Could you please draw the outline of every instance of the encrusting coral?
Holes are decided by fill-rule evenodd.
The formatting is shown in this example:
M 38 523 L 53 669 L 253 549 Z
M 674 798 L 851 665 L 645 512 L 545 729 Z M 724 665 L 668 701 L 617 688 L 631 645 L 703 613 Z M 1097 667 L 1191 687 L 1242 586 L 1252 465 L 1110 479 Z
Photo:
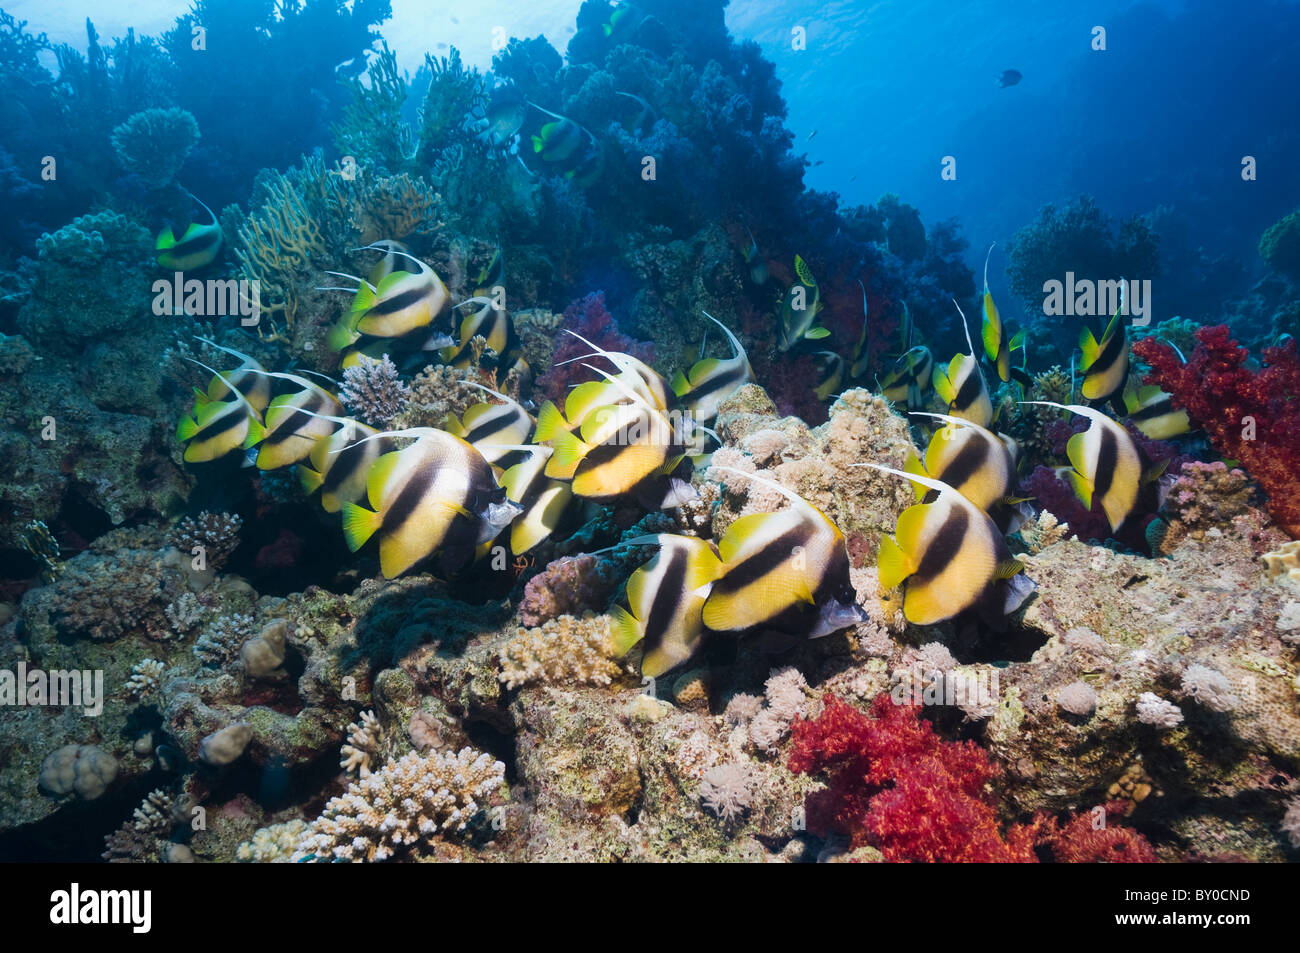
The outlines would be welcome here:
M 581 618 L 568 615 L 546 621 L 541 627 L 521 628 L 500 650 L 501 671 L 499 678 L 509 689 L 536 682 L 555 684 L 569 683 L 607 685 L 621 672 L 620 666 L 614 661 L 607 616 L 586 612 Z
M 467 747 L 457 753 L 435 752 L 424 757 L 411 753 L 352 783 L 343 795 L 331 799 L 296 847 L 295 860 L 309 859 L 360 862 L 373 862 L 413 855 L 436 838 L 462 832 L 504 785 L 504 765 L 490 756 Z

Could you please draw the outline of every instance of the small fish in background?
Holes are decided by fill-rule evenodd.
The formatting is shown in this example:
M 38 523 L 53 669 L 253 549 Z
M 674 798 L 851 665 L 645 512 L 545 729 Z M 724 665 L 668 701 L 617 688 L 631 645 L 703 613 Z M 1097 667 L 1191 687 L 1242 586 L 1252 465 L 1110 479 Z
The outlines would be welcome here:
M 208 221 L 202 222 L 191 220 L 182 227 L 175 227 L 171 224 L 166 225 L 155 240 L 156 259 L 160 265 L 173 270 L 184 272 L 197 270 L 210 265 L 217 257 L 223 245 L 223 232 L 215 215 L 202 201 L 191 195 L 190 198 L 206 212 Z
M 601 33 L 608 40 L 617 42 L 632 36 L 648 17 L 644 12 L 632 4 L 624 2 L 617 5 L 612 9 L 607 20 L 601 24 Z
M 975 608 L 992 623 L 1016 611 L 1037 587 L 1023 575 L 1024 564 L 1014 559 L 1001 532 L 987 514 L 950 485 L 936 479 L 867 462 L 851 466 L 868 467 L 913 481 L 934 492 L 933 501 L 915 504 L 899 515 L 894 536 L 882 536 L 877 560 L 881 592 L 902 586 L 904 618 L 916 625 L 935 625 Z
M 846 365 L 842 357 L 834 351 L 819 351 L 812 353 L 811 358 L 817 373 L 813 388 L 818 400 L 825 401 L 840 390 L 844 380 Z
M 1023 77 L 1019 71 L 1012 69 L 1002 71 L 998 78 L 998 83 L 1000 88 L 1005 88 L 1014 86 L 1020 83 Z
M 926 345 L 916 345 L 900 356 L 883 378 L 878 379 L 878 386 L 882 395 L 895 404 L 906 405 L 909 409 L 923 406 L 925 397 L 932 385 L 932 375 L 934 364 L 932 353 Z
M 310 495 L 320 490 L 322 508 L 329 513 L 339 513 L 346 502 L 357 503 L 365 498 L 367 476 L 372 465 L 383 455 L 395 449 L 392 440 L 381 437 L 378 429 L 350 418 L 340 417 L 324 417 L 340 427 L 334 433 L 317 441 L 305 461 L 295 468 L 304 491 Z
M 1173 407 L 1173 397 L 1156 386 L 1146 386 L 1139 388 L 1130 384 L 1126 389 L 1123 397 L 1128 419 L 1145 435 L 1152 440 L 1168 440 L 1188 433 L 1192 430 L 1189 415 L 1185 409 Z
M 810 141 L 818 134 L 818 129 L 814 129 L 807 135 L 806 141 Z
M 532 107 L 551 117 L 552 121 L 544 124 L 538 133 L 531 137 L 531 150 L 545 162 L 556 163 L 563 162 L 571 158 L 585 143 L 588 137 L 587 132 L 573 120 L 545 109 L 530 101 Z
M 935 391 L 946 404 L 950 415 L 971 421 L 982 427 L 989 427 L 993 418 L 993 404 L 970 335 L 969 326 L 963 311 L 954 301 L 962 321 L 970 351 L 969 355 L 957 354 L 947 365 L 935 365 L 932 381 Z
M 306 459 L 319 440 L 332 434 L 338 425 L 332 419 L 344 417 L 344 409 L 335 396 L 316 384 L 300 376 L 278 372 L 266 372 L 267 377 L 292 383 L 300 389 L 272 398 L 266 409 L 263 422 L 251 420 L 243 446 L 246 451 L 257 450 L 253 461 L 259 469 L 265 471 L 287 467 Z
M 489 262 L 479 269 L 469 284 L 473 289 L 472 296 L 481 296 L 490 294 L 493 288 L 500 286 L 504 278 L 504 258 L 499 244 L 495 249 L 492 257 Z
M 504 148 L 514 141 L 527 118 L 527 101 L 522 91 L 512 83 L 504 83 L 491 90 L 483 118 L 477 122 L 479 140 L 497 148 Z
M 660 548 L 651 559 L 632 573 L 626 585 L 626 597 L 630 611 L 615 604 L 610 611 L 610 632 L 615 654 L 620 658 L 640 642 L 643 647 L 640 674 L 656 678 L 683 664 L 696 655 L 706 634 L 702 612 L 711 587 L 724 568 L 717 550 L 711 542 L 699 538 L 670 534 L 639 536 L 625 541 L 613 548 L 641 545 L 656 545 Z
M 441 571 L 452 574 L 466 567 L 523 509 L 505 499 L 505 492 L 498 486 L 489 463 L 471 444 L 435 427 L 383 432 L 383 438 L 416 437 L 414 444 L 381 456 L 372 466 L 367 477 L 368 508 L 357 503 L 343 504 L 343 530 L 349 550 L 357 552 L 371 537 L 378 536 L 381 573 L 391 580 L 437 552 Z
M 587 141 L 585 147 L 579 156 L 575 165 L 564 173 L 565 178 L 571 179 L 581 186 L 586 187 L 597 181 L 605 169 L 605 148 L 595 137 L 583 129 Z
M 615 91 L 615 96 L 620 96 L 632 101 L 637 107 L 637 111 L 624 122 L 624 128 L 631 133 L 644 135 L 652 129 L 658 117 L 656 112 L 650 104 L 643 98 L 634 94 L 621 91 Z
M 1121 302 L 1099 341 L 1086 326 L 1080 331 L 1079 344 L 1083 355 L 1078 367 L 1084 376 L 1079 390 L 1086 399 L 1099 403 L 1110 400 L 1117 413 L 1124 414 L 1126 410 L 1122 397 L 1129 373 L 1129 348 L 1124 323 L 1119 319 L 1124 307 Z M 1121 288 L 1126 285 L 1121 279 Z
M 751 281 L 756 285 L 761 286 L 766 284 L 770 277 L 770 273 L 766 261 L 762 256 L 756 241 L 749 227 L 745 226 L 746 232 L 750 240 L 750 244 L 744 253 L 744 261 L 749 266 Z
M 1025 387 L 1032 387 L 1032 379 L 1023 368 L 1011 366 L 1012 352 L 1024 349 L 1025 335 L 1024 329 L 1007 340 L 1007 329 L 1004 325 L 988 284 L 988 266 L 992 251 L 997 243 L 992 243 L 987 252 L 984 266 L 982 302 L 983 314 L 981 333 L 985 356 L 995 368 L 999 379 L 1005 383 L 1015 379 Z
M 754 374 L 742 345 L 729 328 L 704 311 L 703 315 L 721 328 L 732 347 L 733 356 L 727 359 L 707 358 L 700 360 L 685 374 L 679 369 L 671 380 L 672 391 L 692 413 L 696 421 L 707 425 L 716 418 L 719 406 L 741 386 L 755 379 Z
M 1071 486 L 1080 502 L 1086 509 L 1091 509 L 1095 498 L 1099 500 L 1113 534 L 1119 534 L 1131 528 L 1147 515 L 1155 512 L 1159 505 L 1157 481 L 1168 465 L 1168 461 L 1152 464 L 1125 428 L 1099 410 L 1081 405 L 1065 405 L 1043 401 L 1023 402 L 1051 407 L 1086 417 L 1092 422 L 1088 430 L 1072 435 L 1067 442 L 1067 456 L 1071 465 L 1058 471 Z
M 717 465 L 717 470 L 743 477 L 782 494 L 791 504 L 786 510 L 741 516 L 730 525 L 718 545 L 724 571 L 708 592 L 702 616 L 705 626 L 716 632 L 742 632 L 764 626 L 816 639 L 867 620 L 849 580 L 849 561 L 844 537 L 836 525 L 814 506 L 778 482 L 754 474 Z
M 829 329 L 814 324 L 822 306 L 819 287 L 808 266 L 801 256 L 795 255 L 796 282 L 787 291 L 782 300 L 780 308 L 780 331 L 779 351 L 787 352 L 803 340 L 820 340 L 830 335 Z

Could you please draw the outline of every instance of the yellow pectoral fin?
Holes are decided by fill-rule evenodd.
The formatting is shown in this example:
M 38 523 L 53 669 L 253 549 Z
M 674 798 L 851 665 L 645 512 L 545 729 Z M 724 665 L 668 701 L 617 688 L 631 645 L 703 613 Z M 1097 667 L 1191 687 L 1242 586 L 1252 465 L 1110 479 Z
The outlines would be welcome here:
M 381 456 L 372 464 L 367 476 L 366 482 L 368 499 L 373 506 L 378 506 L 382 504 L 384 497 L 384 491 L 401 459 L 400 451 L 392 451 Z
M 1067 457 L 1076 471 L 1081 474 L 1086 473 L 1088 469 L 1087 465 L 1085 441 L 1086 432 L 1071 435 L 1067 442 Z
M 551 437 L 554 451 L 545 469 L 545 475 L 555 479 L 571 480 L 589 447 L 571 432 L 560 430 Z

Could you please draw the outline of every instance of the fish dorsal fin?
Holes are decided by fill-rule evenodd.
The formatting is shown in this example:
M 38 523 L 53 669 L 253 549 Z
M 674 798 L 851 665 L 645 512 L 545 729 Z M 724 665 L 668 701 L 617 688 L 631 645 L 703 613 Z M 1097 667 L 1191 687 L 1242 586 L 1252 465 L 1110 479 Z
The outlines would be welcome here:
M 923 540 L 925 524 L 934 504 L 917 503 L 904 510 L 897 522 L 894 537 L 912 565 L 916 565 L 917 557 Z
M 644 565 L 630 575 L 626 587 L 626 596 L 634 615 L 644 618 L 648 615 L 647 582 L 650 574 Z
M 1086 431 L 1072 435 L 1067 442 L 1067 457 L 1074 468 L 1079 474 L 1084 475 L 1088 474 L 1086 442 Z
M 197 335 L 195 335 L 195 339 L 200 341 L 239 359 L 246 364 L 257 369 L 262 369 L 260 363 L 247 354 L 234 349 L 219 344 L 208 338 Z
M 552 401 L 547 401 L 539 410 L 533 439 L 539 442 L 551 440 L 557 432 L 567 429 L 567 424 L 557 406 Z
M 242 403 L 255 421 L 260 420 L 261 416 L 242 393 L 234 385 L 226 376 L 203 363 L 191 358 L 187 359 L 213 374 L 223 382 L 238 401 Z M 252 368 L 247 368 L 247 370 L 266 374 L 264 371 L 257 371 Z
M 816 281 L 806 263 L 800 255 L 796 254 L 795 259 L 795 269 L 797 277 L 801 283 L 810 288 L 816 287 Z
M 500 405 L 493 404 L 485 402 L 480 402 L 467 409 L 462 416 L 461 421 L 463 427 L 467 431 L 477 423 L 486 415 L 490 413 Z M 463 436 L 463 434 L 458 434 L 458 436 Z
M 818 519 L 833 527 L 831 521 L 819 510 L 797 493 L 776 481 L 761 476 L 725 466 L 718 465 L 710 468 L 720 470 L 741 476 L 759 483 L 779 493 L 791 502 L 792 506 L 807 517 Z
M 747 360 L 747 356 L 745 351 L 739 340 L 736 336 L 727 326 L 707 312 L 702 311 L 701 313 L 720 327 L 726 336 L 733 349 L 733 357 L 738 357 Z
M 904 471 L 910 474 L 922 476 L 928 476 L 925 466 L 918 455 L 910 450 L 904 463 Z M 919 484 L 912 484 L 918 501 L 922 500 L 928 491 L 924 486 Z
M 1085 327 L 1081 330 L 1078 343 L 1082 352 L 1082 357 L 1079 367 L 1080 371 L 1086 373 L 1096 361 L 1100 354 L 1101 348 L 1100 344 L 1094 336 L 1089 328 Z
M 932 382 L 934 389 L 947 406 L 955 400 L 957 393 L 957 388 L 954 381 L 961 368 L 960 360 L 962 356 L 957 354 L 948 365 L 935 365 L 932 374 Z
M 718 358 L 706 358 L 696 363 L 690 370 L 688 379 L 691 386 L 696 387 L 705 379 L 718 368 L 721 362 Z
M 915 572 L 916 567 L 894 538 L 889 536 L 882 536 L 877 556 L 878 586 L 883 593 L 896 588 L 909 576 Z

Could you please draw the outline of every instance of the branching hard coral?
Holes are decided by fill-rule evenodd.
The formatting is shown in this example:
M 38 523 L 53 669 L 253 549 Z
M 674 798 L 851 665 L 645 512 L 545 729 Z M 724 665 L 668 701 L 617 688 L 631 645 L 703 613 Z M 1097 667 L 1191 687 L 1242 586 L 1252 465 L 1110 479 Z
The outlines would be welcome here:
M 465 410 L 482 400 L 482 392 L 470 387 L 464 386 L 463 381 L 476 379 L 473 370 L 456 368 L 446 365 L 428 365 L 411 380 L 407 409 L 393 421 L 393 426 L 398 429 L 422 426 L 441 427 L 449 413 L 461 417 Z
M 436 752 L 424 757 L 411 753 L 352 783 L 344 794 L 330 800 L 298 845 L 295 860 L 375 862 L 418 853 L 420 846 L 442 836 L 462 832 L 489 799 L 504 785 L 504 765 L 490 756 L 467 747 L 456 754 Z
M 133 812 L 131 824 L 139 833 L 162 837 L 167 837 L 175 825 L 173 812 L 175 803 L 174 797 L 163 789 L 155 789 L 149 793 L 139 806 Z
M 590 611 L 603 611 L 626 574 L 618 561 L 587 555 L 580 555 L 554 560 L 526 583 L 520 607 L 520 618 L 525 626 L 534 627 L 564 615 L 574 615 Z
M 182 638 L 189 635 L 206 620 L 211 610 L 194 593 L 185 592 L 165 608 L 164 613 L 171 627 L 167 634 L 168 638 Z
M 258 829 L 250 840 L 240 844 L 236 850 L 235 861 L 247 863 L 290 863 L 299 842 L 309 833 L 310 825 L 302 819 L 293 819 L 289 821 Z
M 202 664 L 209 667 L 223 668 L 230 664 L 239 654 L 242 645 L 253 633 L 254 619 L 249 615 L 236 613 L 218 618 L 210 623 L 194 645 L 192 651 Z
M 243 521 L 241 517 L 235 514 L 203 511 L 196 517 L 185 517 L 170 531 L 167 541 L 185 557 L 203 561 L 201 568 L 218 569 L 225 565 L 230 556 L 239 545 L 239 534 Z
M 126 695 L 130 698 L 138 701 L 159 688 L 162 675 L 165 669 L 164 663 L 155 659 L 149 658 L 143 660 L 135 665 L 125 687 Z
M 1248 366 L 1249 352 L 1232 339 L 1226 324 L 1197 330 L 1198 347 L 1183 364 L 1171 348 L 1149 338 L 1134 344 L 1134 354 L 1152 365 L 1146 380 L 1173 395 L 1176 406 L 1185 407 L 1194 425 L 1205 430 L 1216 450 L 1238 461 L 1268 494 L 1268 512 L 1289 535 L 1300 538 L 1300 432 L 1300 416 L 1295 407 L 1296 395 L 1300 393 L 1300 360 L 1294 339 L 1283 346 L 1264 349 L 1261 370 L 1254 371 Z
M 342 382 L 338 395 L 343 404 L 353 416 L 365 423 L 384 428 L 408 406 L 412 390 L 401 380 L 396 365 L 385 353 L 379 360 L 360 355 L 357 363 L 344 370 Z
M 371 764 L 386 747 L 383 729 L 373 711 L 365 711 L 360 714 L 359 721 L 348 724 L 348 739 L 341 749 L 340 767 L 349 772 L 355 771 L 362 779 L 371 773 Z
M 200 137 L 198 125 L 191 113 L 179 108 L 152 108 L 134 114 L 112 131 L 112 145 L 118 160 L 124 169 L 139 176 L 149 189 L 160 189 L 172 182 Z
M 744 814 L 752 806 L 756 779 L 753 765 L 745 761 L 737 761 L 714 766 L 704 773 L 699 789 L 699 796 L 704 806 L 725 822 L 730 822 Z
M 613 659 L 614 649 L 610 641 L 607 616 L 585 613 L 582 617 L 564 616 L 548 621 L 539 628 L 519 628 L 514 636 L 500 650 L 501 671 L 498 677 L 509 688 L 539 682 L 550 684 L 576 683 L 581 684 L 608 685 L 621 670 Z
M 352 93 L 352 100 L 343 108 L 341 121 L 331 126 L 335 145 L 340 154 L 353 156 L 359 165 L 367 166 L 375 164 L 384 169 L 395 171 L 412 155 L 412 136 L 410 127 L 402 118 L 401 108 L 407 96 L 407 86 L 397 67 L 396 57 L 384 39 L 381 50 L 376 51 L 367 69 L 368 84 L 354 79 L 347 84 Z

